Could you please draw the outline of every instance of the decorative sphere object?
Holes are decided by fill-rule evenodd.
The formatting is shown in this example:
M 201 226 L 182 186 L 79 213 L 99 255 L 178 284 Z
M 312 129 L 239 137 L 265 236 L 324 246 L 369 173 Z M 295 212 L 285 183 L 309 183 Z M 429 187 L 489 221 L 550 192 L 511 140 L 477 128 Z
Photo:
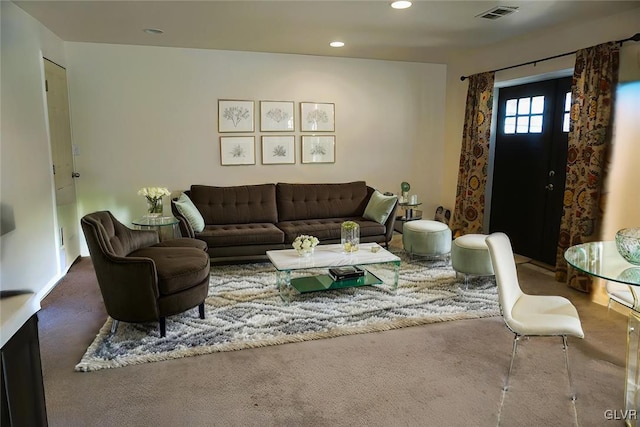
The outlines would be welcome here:
M 616 246 L 618 251 L 623 258 L 629 262 L 636 265 L 640 265 L 640 228 L 627 228 L 617 231 L 615 238 Z

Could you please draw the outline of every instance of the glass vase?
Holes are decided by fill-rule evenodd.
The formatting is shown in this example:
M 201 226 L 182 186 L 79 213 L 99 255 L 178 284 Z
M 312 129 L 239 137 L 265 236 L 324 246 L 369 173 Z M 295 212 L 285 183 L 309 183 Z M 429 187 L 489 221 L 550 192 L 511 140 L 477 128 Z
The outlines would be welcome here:
M 357 251 L 359 247 L 360 235 L 360 229 L 359 225 L 355 222 L 351 221 L 347 221 L 342 224 L 341 229 L 341 243 L 342 247 L 345 252 L 349 253 Z
M 147 199 L 147 206 L 148 216 L 151 217 L 157 217 L 162 216 L 163 212 L 163 205 L 162 198 L 157 198 L 159 199 Z
M 314 248 L 312 247 L 308 248 L 302 248 L 296 251 L 300 257 L 307 257 L 311 256 L 314 252 Z

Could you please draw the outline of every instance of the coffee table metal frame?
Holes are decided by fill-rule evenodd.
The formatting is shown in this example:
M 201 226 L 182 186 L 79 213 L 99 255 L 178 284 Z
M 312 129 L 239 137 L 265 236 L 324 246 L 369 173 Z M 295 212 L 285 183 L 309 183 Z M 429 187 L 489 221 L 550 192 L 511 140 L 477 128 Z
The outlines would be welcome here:
M 374 243 L 364 243 L 359 245 L 359 251 L 348 253 L 344 252 L 341 244 L 321 245 L 316 247 L 313 254 L 309 256 L 301 256 L 293 249 L 266 251 L 267 256 L 276 269 L 277 277 L 276 283 L 281 298 L 285 303 L 289 303 L 292 296 L 301 293 L 333 289 L 381 284 L 382 282 L 379 278 L 365 269 L 366 273 L 363 278 L 341 281 L 334 281 L 327 275 L 312 275 L 291 279 L 292 271 L 326 268 L 342 266 L 357 266 L 361 268 L 366 265 L 379 264 L 394 264 L 394 280 L 391 286 L 392 291 L 397 291 L 401 258 Z M 372 247 L 377 248 L 377 252 L 372 252 Z

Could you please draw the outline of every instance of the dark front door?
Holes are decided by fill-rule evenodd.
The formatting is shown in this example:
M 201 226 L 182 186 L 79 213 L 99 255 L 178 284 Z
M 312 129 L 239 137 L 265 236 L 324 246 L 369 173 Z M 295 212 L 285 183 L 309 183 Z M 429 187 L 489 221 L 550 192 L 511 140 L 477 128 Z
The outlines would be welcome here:
M 499 89 L 497 123 L 490 219 L 490 232 L 503 231 L 510 237 L 515 252 L 549 264 L 555 264 L 555 260 L 563 198 L 566 167 L 571 77 Z

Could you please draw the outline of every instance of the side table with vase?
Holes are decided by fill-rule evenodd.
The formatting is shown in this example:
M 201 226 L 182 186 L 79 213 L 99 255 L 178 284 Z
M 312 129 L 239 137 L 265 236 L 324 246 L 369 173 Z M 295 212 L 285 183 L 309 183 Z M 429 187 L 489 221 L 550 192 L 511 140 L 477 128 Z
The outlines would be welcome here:
M 423 204 L 420 202 L 408 200 L 410 201 L 400 202 L 399 201 L 398 206 L 404 210 L 404 214 L 397 216 L 394 226 L 395 231 L 402 233 L 403 227 L 405 222 L 422 219 L 423 215 L 422 210 L 415 209 Z
M 146 215 L 132 221 L 132 223 L 136 229 L 148 229 L 157 231 L 160 241 L 168 240 L 182 237 L 179 227 L 179 220 L 172 216 L 154 216 Z

